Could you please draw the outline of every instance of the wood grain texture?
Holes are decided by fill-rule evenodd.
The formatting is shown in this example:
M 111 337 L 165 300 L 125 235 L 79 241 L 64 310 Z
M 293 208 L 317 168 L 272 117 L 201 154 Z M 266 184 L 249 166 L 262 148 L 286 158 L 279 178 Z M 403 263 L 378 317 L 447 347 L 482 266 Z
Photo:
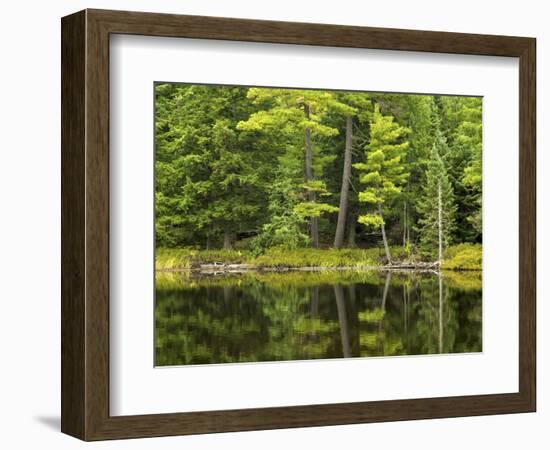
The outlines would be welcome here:
M 62 402 L 61 428 L 63 432 L 80 437 L 84 435 L 85 428 L 83 412 L 86 408 L 84 382 L 86 373 L 84 357 L 85 351 L 85 316 L 84 312 L 85 292 L 85 254 L 84 245 L 85 227 L 84 188 L 85 178 L 85 63 L 85 12 L 80 12 L 63 19 L 61 56 L 62 60 L 62 121 L 61 138 L 62 148 L 61 171 L 61 192 L 62 196 L 61 215 L 62 246 L 61 251 L 61 311 L 62 315 L 61 342 L 62 364 L 61 370 Z
M 519 366 L 520 372 L 519 376 L 520 392 L 531 405 L 532 409 L 536 410 L 536 42 L 533 38 L 520 57 L 520 94 L 519 167 L 519 289 Z
M 64 18 L 62 22 L 62 384 L 62 431 L 85 440 L 111 439 L 359 423 L 535 411 L 536 402 L 535 283 L 536 279 L 535 178 L 535 39 L 528 38 L 263 21 L 99 10 L 87 10 Z M 113 33 L 342 47 L 519 57 L 520 63 L 520 195 L 519 328 L 520 332 L 519 375 L 519 392 L 502 394 L 252 409 L 113 417 L 109 415 L 109 35 Z

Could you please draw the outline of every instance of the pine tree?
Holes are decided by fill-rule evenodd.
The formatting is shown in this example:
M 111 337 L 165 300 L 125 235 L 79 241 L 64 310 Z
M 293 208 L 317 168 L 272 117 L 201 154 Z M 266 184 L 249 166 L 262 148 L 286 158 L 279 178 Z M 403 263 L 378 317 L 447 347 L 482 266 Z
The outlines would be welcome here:
M 344 239 L 346 224 L 348 219 L 350 199 L 350 189 L 352 174 L 353 147 L 358 145 L 354 141 L 359 137 L 354 135 L 354 128 L 357 124 L 365 121 L 367 114 L 371 109 L 371 103 L 369 94 L 354 92 L 342 92 L 337 94 L 337 100 L 352 108 L 346 110 L 344 115 L 345 125 L 345 131 L 344 152 L 340 190 L 339 208 L 334 240 L 333 248 L 341 248 L 344 243 Z M 351 225 L 355 226 L 355 222 Z
M 251 115 L 249 119 L 238 124 L 238 129 L 253 132 L 268 132 L 288 137 L 287 153 L 291 154 L 294 161 L 304 161 L 301 171 L 302 182 L 297 184 L 297 190 L 301 190 L 302 200 L 295 207 L 295 211 L 300 217 L 309 219 L 311 243 L 314 248 L 319 246 L 319 218 L 322 214 L 336 212 L 339 208 L 320 200 L 331 195 L 321 177 L 324 165 L 328 164 L 335 157 L 321 154 L 314 140 L 338 135 L 338 129 L 326 125 L 321 121 L 330 109 L 345 114 L 353 114 L 354 108 L 337 101 L 331 92 L 307 90 L 251 88 L 247 95 L 256 105 L 266 107 Z M 282 162 L 290 158 L 280 158 Z
M 421 198 L 418 203 L 418 211 L 420 215 L 419 224 L 419 230 L 421 249 L 425 255 L 438 258 L 438 263 L 442 262 L 444 249 L 451 241 L 455 225 L 456 208 L 452 186 L 445 164 L 441 156 L 446 150 L 446 141 L 441 131 L 437 129 L 436 136 L 427 170 Z
M 482 232 L 481 213 L 481 207 L 482 185 L 481 181 L 482 157 L 482 99 L 477 97 L 441 97 L 441 129 L 446 137 L 450 151 L 445 159 L 450 180 L 453 186 L 454 194 L 457 199 L 457 211 L 455 236 L 458 241 L 480 241 Z
M 482 242 L 482 102 L 480 98 L 466 97 L 215 86 L 158 83 L 155 88 L 155 234 L 157 247 L 236 248 L 262 252 L 269 248 L 283 246 L 289 249 L 331 242 L 336 247 L 372 244 L 372 231 L 383 240 L 387 260 L 391 262 L 390 246 L 418 243 L 422 251 L 435 260 L 439 258 L 440 236 L 442 249 L 451 242 Z
M 253 141 L 248 140 L 235 129 L 236 123 L 242 118 L 248 117 L 252 109 L 251 102 L 246 99 L 247 88 L 186 85 L 158 84 L 156 88 L 157 101 L 156 122 L 156 238 L 163 246 L 177 246 L 203 244 L 210 246 L 211 240 L 223 236 L 223 246 L 228 249 L 232 247 L 237 233 L 254 227 L 261 212 L 263 175 L 266 171 L 263 162 L 271 163 L 273 159 L 270 154 L 257 152 Z
M 361 172 L 360 182 L 366 185 L 365 189 L 359 193 L 359 201 L 370 206 L 369 211 L 359 216 L 358 222 L 368 227 L 380 228 L 383 240 L 387 262 L 391 264 L 391 255 L 385 228 L 384 207 L 389 207 L 392 201 L 401 194 L 403 186 L 409 176 L 405 164 L 406 151 L 409 146 L 409 142 L 404 140 L 404 136 L 408 134 L 409 130 L 395 122 L 393 116 L 383 116 L 380 112 L 379 105 L 375 105 L 373 116 L 370 126 L 370 141 L 365 148 L 367 162 L 354 164 L 355 168 Z
M 480 98 L 473 98 L 466 102 L 463 112 L 463 121 L 458 129 L 459 137 L 459 143 L 463 146 L 471 149 L 472 156 L 468 165 L 464 170 L 464 175 L 462 182 L 469 192 L 470 205 L 474 207 L 474 210 L 468 214 L 466 219 L 471 225 L 479 237 L 482 233 L 482 215 L 481 211 L 482 207 L 482 104 Z

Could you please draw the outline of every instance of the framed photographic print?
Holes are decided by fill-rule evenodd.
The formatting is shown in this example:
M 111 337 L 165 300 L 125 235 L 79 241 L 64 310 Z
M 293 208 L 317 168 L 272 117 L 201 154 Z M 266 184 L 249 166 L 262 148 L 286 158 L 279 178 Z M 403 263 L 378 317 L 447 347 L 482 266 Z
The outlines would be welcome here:
M 93 440 L 390 421 L 536 411 L 535 266 L 535 39 L 527 38 L 97 10 L 87 10 L 62 18 L 62 431 L 85 440 Z

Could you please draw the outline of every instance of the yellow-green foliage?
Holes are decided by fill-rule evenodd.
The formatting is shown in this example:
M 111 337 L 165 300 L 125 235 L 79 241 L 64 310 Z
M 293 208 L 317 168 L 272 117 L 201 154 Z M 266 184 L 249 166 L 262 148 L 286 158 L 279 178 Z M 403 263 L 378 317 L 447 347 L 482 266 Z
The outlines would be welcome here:
M 308 318 L 300 316 L 293 325 L 294 331 L 301 334 L 322 333 L 328 333 L 333 331 L 339 328 L 339 326 L 336 322 L 330 321 L 323 321 L 318 318 Z
M 265 254 L 261 255 L 254 259 L 253 264 L 262 267 L 360 267 L 376 265 L 376 260 L 372 258 L 366 250 L 356 249 L 325 249 L 301 248 L 291 251 L 281 248 L 273 248 L 268 250 Z
M 328 268 L 341 267 L 360 268 L 385 265 L 384 249 L 375 247 L 367 249 L 299 248 L 294 250 L 290 250 L 278 247 L 268 249 L 263 255 L 255 256 L 248 250 L 198 250 L 190 248 L 169 249 L 165 248 L 157 249 L 156 258 L 156 270 L 188 269 L 204 264 L 218 263 L 223 264 L 247 264 L 260 268 L 274 268 L 289 267 L 293 268 L 308 267 L 324 267 Z M 481 262 L 482 248 L 480 244 L 460 244 L 447 248 L 442 268 L 448 270 L 481 270 Z M 413 262 L 420 260 L 419 255 L 411 253 L 410 249 L 399 246 L 395 246 L 390 249 L 394 261 Z
M 168 290 L 185 288 L 238 286 L 256 283 L 266 283 L 272 288 L 288 289 L 289 285 L 306 288 L 317 286 L 322 284 L 333 285 L 337 284 L 346 285 L 357 283 L 378 284 L 385 282 L 387 272 L 376 270 L 336 270 L 302 271 L 275 272 L 249 271 L 239 274 L 222 274 L 214 276 L 202 276 L 190 271 L 176 272 L 156 272 L 156 288 L 162 290 Z M 453 288 L 465 290 L 480 290 L 482 281 L 481 272 L 477 271 L 459 272 L 445 271 L 444 276 L 446 285 Z M 412 271 L 397 273 L 392 273 L 390 285 L 396 287 L 401 287 L 405 282 L 413 285 L 421 283 L 425 280 L 433 279 L 433 274 L 421 273 Z M 370 316 L 360 316 L 360 320 L 368 321 L 374 317 Z
M 445 253 L 445 258 L 442 264 L 442 269 L 447 270 L 482 270 L 482 248 L 481 244 L 469 244 L 465 243 L 449 247 Z
M 373 309 L 359 312 L 358 317 L 360 322 L 365 322 L 371 324 L 380 322 L 384 318 L 385 314 L 385 310 L 378 308 Z
M 455 289 L 466 290 L 476 290 L 480 291 L 482 288 L 482 272 L 478 270 L 463 271 L 457 270 L 445 270 L 443 275 L 447 285 Z
M 377 265 L 378 249 L 363 250 L 359 249 L 324 249 L 302 248 L 294 250 L 290 250 L 279 248 L 270 248 L 264 255 L 254 256 L 249 252 L 244 250 L 197 250 L 186 248 L 180 249 L 158 249 L 156 256 L 156 270 L 183 269 L 188 269 L 195 265 L 215 263 L 232 264 L 249 264 L 260 267 L 360 267 Z
M 177 269 L 189 269 L 194 265 L 214 263 L 235 264 L 250 263 L 253 257 L 246 251 L 236 250 L 199 250 L 188 248 L 171 249 L 165 248 L 161 248 L 156 251 L 156 270 Z
M 337 270 L 319 271 L 258 272 L 252 271 L 239 274 L 230 274 L 214 276 L 197 276 L 190 272 L 156 272 L 156 289 L 173 289 L 199 287 L 219 287 L 251 284 L 257 282 L 269 284 L 273 288 L 280 287 L 285 290 L 290 285 L 301 287 L 311 287 L 323 284 L 336 284 L 347 285 L 353 283 L 369 283 L 374 284 L 379 283 L 384 276 L 380 271 L 350 270 L 341 271 Z

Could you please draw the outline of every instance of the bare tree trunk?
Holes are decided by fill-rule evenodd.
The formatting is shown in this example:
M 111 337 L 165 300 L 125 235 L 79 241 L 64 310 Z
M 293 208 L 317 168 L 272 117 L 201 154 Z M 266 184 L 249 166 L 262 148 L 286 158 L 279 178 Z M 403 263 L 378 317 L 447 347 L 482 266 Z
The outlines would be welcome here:
M 406 339 L 407 351 L 409 351 L 409 331 L 408 333 L 409 328 L 409 324 L 410 304 L 410 289 L 411 291 L 410 285 L 406 285 Z
M 311 317 L 316 319 L 319 315 L 319 288 L 320 287 L 316 286 L 312 288 L 311 307 Z
M 408 288 L 406 283 L 403 283 L 403 321 L 406 346 L 408 350 L 408 307 L 407 294 L 407 290 Z
M 385 310 L 386 301 L 391 279 L 392 274 L 390 270 L 386 272 L 386 277 L 384 289 L 383 294 L 381 309 Z
M 211 239 L 210 235 L 207 235 L 206 238 L 206 249 L 209 250 L 211 249 Z
M 224 301 L 226 304 L 230 302 L 232 300 L 233 292 L 233 288 L 230 286 L 224 286 L 223 289 L 223 293 Z
M 349 339 L 349 334 L 347 317 L 346 310 L 345 300 L 343 287 L 340 285 L 334 285 L 334 289 L 340 326 L 343 354 L 344 357 L 350 357 L 351 355 Z
M 306 182 L 313 180 L 313 151 L 311 137 L 311 130 L 307 127 L 305 130 L 305 168 Z M 312 247 L 316 248 L 319 246 L 318 227 L 318 217 L 311 217 L 310 222 L 310 232 L 312 243 Z M 310 109 L 308 104 L 304 104 L 304 112 L 307 119 L 309 120 L 310 114 Z M 310 202 L 314 202 L 316 198 L 315 192 L 311 191 L 308 194 L 308 198 Z
M 438 338 L 439 346 L 439 353 L 443 353 L 443 285 L 442 276 L 440 272 L 438 276 L 439 280 L 439 340 Z
M 443 239 L 442 232 L 443 234 L 442 221 L 442 198 L 441 187 L 441 183 L 439 180 L 438 185 L 438 242 L 439 246 L 438 259 L 438 264 L 440 265 L 442 261 L 443 255 Z
M 405 200 L 404 204 L 403 219 L 403 247 L 406 247 L 407 243 L 407 203 Z
M 350 310 L 351 311 L 353 315 L 356 309 L 356 301 L 357 297 L 356 292 L 356 285 L 355 283 L 351 283 L 348 287 L 348 289 Z
M 385 225 L 383 222 L 381 225 L 381 230 L 383 241 L 386 257 L 388 265 L 389 264 L 391 264 L 391 256 L 389 246 L 387 240 L 385 229 Z M 378 212 L 380 216 L 380 217 L 383 221 L 383 217 L 382 208 L 380 204 L 378 204 Z
M 344 163 L 341 188 L 339 208 L 337 224 L 335 235 L 334 246 L 336 248 L 340 248 L 343 246 L 345 230 L 345 225 L 347 216 L 348 204 L 349 188 L 352 164 L 352 150 L 353 128 L 353 118 L 350 116 L 346 116 L 346 135 L 344 157 Z
M 356 246 L 356 225 L 355 216 L 351 213 L 348 219 L 348 241 L 347 245 L 351 248 L 355 248 Z
M 387 296 L 391 280 L 392 275 L 391 271 L 387 271 L 386 274 L 386 278 L 385 283 L 382 300 L 381 308 L 385 313 L 386 308 L 386 304 Z M 378 327 L 378 329 L 379 337 L 382 333 L 384 321 L 384 317 L 383 315 L 379 322 Z M 383 343 L 381 342 L 381 343 L 383 347 Z
M 232 250 L 233 246 L 232 247 L 233 241 L 233 234 L 229 227 L 225 227 L 224 230 L 224 234 L 223 249 L 226 250 Z
M 348 285 L 348 296 L 349 300 L 347 304 L 349 307 L 349 313 L 348 317 L 357 317 L 357 305 L 356 307 L 357 299 L 357 295 L 355 283 L 352 283 Z

